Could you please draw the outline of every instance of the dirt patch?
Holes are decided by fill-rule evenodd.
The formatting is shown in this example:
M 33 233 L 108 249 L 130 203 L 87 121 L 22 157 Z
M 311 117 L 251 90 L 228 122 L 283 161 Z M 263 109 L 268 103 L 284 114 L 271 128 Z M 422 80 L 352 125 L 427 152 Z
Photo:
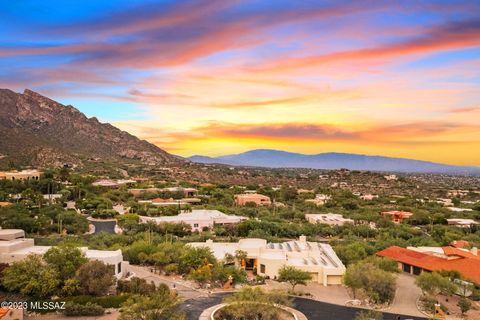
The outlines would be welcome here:
M 457 304 L 461 297 L 455 296 L 448 297 L 444 296 L 438 296 L 437 299 L 441 304 L 448 308 L 448 310 L 449 316 L 456 317 L 454 318 L 462 319 L 462 315 L 460 309 Z M 480 307 L 477 302 L 472 302 L 472 309 L 467 312 L 465 318 L 468 319 L 480 319 Z

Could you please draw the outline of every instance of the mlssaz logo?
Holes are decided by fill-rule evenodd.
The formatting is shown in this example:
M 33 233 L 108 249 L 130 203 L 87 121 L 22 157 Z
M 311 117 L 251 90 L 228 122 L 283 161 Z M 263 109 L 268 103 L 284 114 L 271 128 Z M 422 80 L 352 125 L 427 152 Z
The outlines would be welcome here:
M 65 308 L 65 302 L 44 301 L 32 301 L 34 302 L 30 302 L 30 310 L 64 310 Z

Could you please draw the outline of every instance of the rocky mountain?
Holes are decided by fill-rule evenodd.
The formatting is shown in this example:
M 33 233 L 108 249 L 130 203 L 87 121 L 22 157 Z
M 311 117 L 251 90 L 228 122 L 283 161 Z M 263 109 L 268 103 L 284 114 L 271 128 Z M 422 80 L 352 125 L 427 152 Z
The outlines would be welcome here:
M 259 149 L 238 154 L 216 157 L 194 156 L 187 158 L 191 161 L 201 163 L 234 165 L 277 168 L 301 168 L 324 169 L 341 169 L 377 171 L 394 172 L 431 173 L 460 174 L 480 174 L 480 167 L 470 167 L 447 165 L 424 161 L 401 158 L 396 158 L 343 153 L 323 153 L 311 155 L 266 149 Z
M 22 94 L 6 89 L 0 89 L 0 153 L 3 157 L 2 161 L 10 160 L 23 165 L 61 165 L 65 163 L 80 164 L 85 159 L 98 159 L 106 161 L 128 159 L 136 159 L 151 163 L 164 164 L 178 162 L 178 158 L 150 143 L 140 139 L 107 123 L 101 123 L 95 118 L 88 118 L 73 106 L 61 104 L 28 89 Z

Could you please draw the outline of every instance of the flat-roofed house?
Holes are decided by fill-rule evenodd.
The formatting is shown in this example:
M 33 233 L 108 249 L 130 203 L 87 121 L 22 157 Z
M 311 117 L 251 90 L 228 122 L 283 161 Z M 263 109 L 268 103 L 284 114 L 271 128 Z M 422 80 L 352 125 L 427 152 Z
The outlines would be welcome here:
M 354 220 L 348 218 L 344 218 L 341 214 L 328 213 L 326 214 L 305 214 L 305 219 L 309 222 L 313 224 L 319 223 L 323 224 L 332 225 L 338 225 L 340 226 L 345 224 L 346 223 L 354 223 Z
M 153 205 L 157 206 L 161 206 L 180 205 L 185 205 L 188 203 L 181 200 L 177 200 L 172 198 L 166 199 L 158 198 L 154 198 L 156 199 L 152 199 L 150 203 Z
M 379 197 L 378 195 L 368 194 L 364 194 L 366 195 L 361 195 L 360 198 L 365 201 L 372 201 L 374 199 Z
M 184 187 L 170 187 L 166 188 L 163 188 L 159 190 L 162 192 L 181 193 L 183 193 L 183 196 L 188 198 L 190 197 L 194 197 L 198 194 L 198 190 L 196 188 Z
M 215 225 L 236 224 L 248 218 L 240 216 L 234 215 L 227 215 L 220 211 L 216 210 L 201 210 L 193 210 L 190 212 L 183 212 L 177 215 L 173 216 L 163 216 L 155 217 L 141 216 L 140 221 L 144 223 L 153 222 L 158 224 L 163 223 L 183 223 L 187 224 L 191 226 L 191 231 L 201 231 L 205 229 L 211 229 Z
M 34 169 L 28 169 L 30 170 L 14 171 L 0 172 L 0 179 L 12 180 L 39 180 L 41 176 L 42 172 L 38 170 Z
M 138 189 L 133 189 L 135 188 L 128 189 L 128 192 L 132 194 L 136 197 L 139 197 L 147 193 L 162 193 L 160 192 L 176 193 L 183 194 L 183 197 L 187 198 L 191 198 L 195 197 L 198 193 L 198 191 L 196 188 L 176 187 L 161 188 L 151 187 L 152 188 Z
M 314 199 L 306 199 L 305 202 L 308 202 L 313 203 L 318 206 L 322 206 L 323 205 L 332 199 L 333 198 L 329 195 L 321 194 L 316 194 Z
M 92 186 L 105 187 L 115 188 L 127 185 L 135 184 L 136 182 L 135 180 L 131 180 L 121 179 L 117 180 L 107 179 L 101 179 L 92 183 Z
M 248 203 L 254 203 L 257 205 L 271 205 L 271 199 L 267 196 L 255 193 L 251 194 L 238 194 L 234 196 L 235 204 L 240 206 L 244 206 Z
M 25 238 L 25 234 L 23 230 L 19 229 L 0 229 L 0 261 L 8 264 L 25 259 L 29 255 L 33 254 L 44 255 L 52 246 L 36 246 L 34 243 L 34 239 L 29 238 Z M 83 252 L 88 259 L 101 261 L 108 265 L 111 265 L 114 269 L 115 278 L 120 279 L 124 274 L 125 266 L 129 263 L 124 261 L 121 249 L 115 251 L 107 250 L 92 250 L 85 247 L 78 248 Z
M 452 207 L 448 207 L 447 209 L 454 212 L 470 212 L 474 210 L 470 208 L 466 208 Z
M 448 224 L 448 225 L 452 225 L 457 226 L 463 228 L 470 228 L 474 225 L 476 225 L 480 224 L 480 223 L 472 219 L 453 218 L 449 218 L 451 219 L 446 219 Z
M 248 257 L 239 263 L 242 267 L 248 270 L 256 268 L 258 274 L 262 276 L 267 276 L 273 279 L 277 278 L 279 270 L 284 266 L 292 266 L 310 273 L 312 281 L 326 285 L 338 285 L 342 283 L 342 279 L 345 272 L 345 267 L 336 254 L 330 245 L 316 242 L 307 242 L 305 236 L 301 236 L 298 240 L 276 243 L 269 243 L 265 240 L 252 238 L 246 239 L 242 239 L 235 243 L 206 241 L 207 242 L 199 242 L 189 243 L 190 246 L 197 247 L 207 247 L 212 251 L 216 258 L 220 260 L 224 259 L 226 254 L 234 255 L 237 250 L 245 251 Z

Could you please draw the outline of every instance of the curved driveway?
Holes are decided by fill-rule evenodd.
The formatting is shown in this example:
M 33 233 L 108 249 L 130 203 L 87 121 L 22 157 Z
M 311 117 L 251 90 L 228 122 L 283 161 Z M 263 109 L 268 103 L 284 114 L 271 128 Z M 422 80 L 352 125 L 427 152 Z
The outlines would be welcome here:
M 355 318 L 356 313 L 364 309 L 349 307 L 338 305 L 330 304 L 309 299 L 295 297 L 293 300 L 293 307 L 304 313 L 308 319 L 317 320 L 329 320 L 333 319 L 338 320 L 351 320 Z M 199 317 L 203 310 L 217 304 L 221 303 L 223 298 L 228 294 L 213 294 L 208 297 L 202 297 L 186 300 L 181 306 L 182 310 L 184 310 L 187 316 L 187 320 L 198 320 Z M 409 316 L 405 316 L 389 313 L 384 313 L 384 320 L 404 320 L 409 319 L 418 320 L 423 318 Z

